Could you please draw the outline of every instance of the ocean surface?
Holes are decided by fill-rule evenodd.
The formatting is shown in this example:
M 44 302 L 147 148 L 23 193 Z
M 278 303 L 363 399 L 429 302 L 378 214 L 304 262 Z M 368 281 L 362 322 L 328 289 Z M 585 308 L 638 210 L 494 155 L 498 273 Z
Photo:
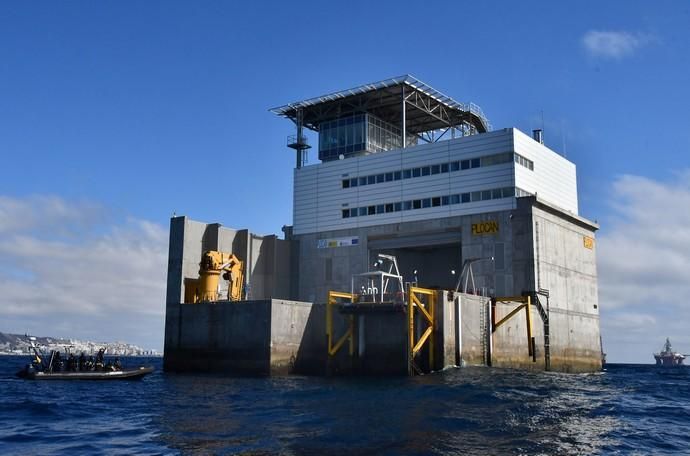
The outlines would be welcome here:
M 526 373 L 519 371 L 473 367 L 460 368 L 413 378 L 333 378 L 301 377 L 259 378 L 163 374 L 160 359 L 125 358 L 125 366 L 154 365 L 158 370 L 141 381 L 100 382 L 92 381 L 54 382 L 26 381 L 13 376 L 27 361 L 26 357 L 0 357 L 0 454 L 136 454 L 355 455 L 364 454 L 561 455 L 576 454 L 667 455 L 690 454 L 690 370 L 686 368 L 667 370 L 648 365 L 609 365 L 603 373 L 589 374 Z

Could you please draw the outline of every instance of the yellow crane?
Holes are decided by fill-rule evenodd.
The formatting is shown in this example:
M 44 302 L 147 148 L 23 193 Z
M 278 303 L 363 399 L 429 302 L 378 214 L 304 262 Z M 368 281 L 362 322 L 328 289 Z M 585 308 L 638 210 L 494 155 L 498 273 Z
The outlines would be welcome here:
M 228 289 L 227 300 L 236 301 L 243 299 L 243 272 L 244 263 L 231 253 L 215 251 L 205 251 L 202 255 L 198 279 L 185 279 L 185 303 L 193 303 L 213 301 L 219 301 L 218 290 L 218 285 L 221 274 L 223 278 L 229 282 Z

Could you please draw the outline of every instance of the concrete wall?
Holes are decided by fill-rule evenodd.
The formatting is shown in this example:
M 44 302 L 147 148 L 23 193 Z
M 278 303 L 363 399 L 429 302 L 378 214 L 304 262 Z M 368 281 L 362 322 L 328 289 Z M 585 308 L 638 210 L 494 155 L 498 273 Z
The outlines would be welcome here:
M 535 280 L 538 288 L 547 288 L 550 292 L 551 355 L 552 364 L 563 366 L 565 371 L 588 371 L 601 369 L 601 355 L 595 236 L 596 225 L 577 218 L 566 220 L 559 213 L 548 206 L 537 202 L 533 208 L 535 255 Z M 591 246 L 585 242 L 587 238 L 591 239 Z
M 462 364 L 467 365 L 486 365 L 487 361 L 483 349 L 484 344 L 488 343 L 488 323 L 483 326 L 481 325 L 482 317 L 482 313 L 484 313 L 484 321 L 487 322 L 488 298 L 474 295 L 460 294 L 456 294 L 456 300 L 458 300 L 460 305 L 460 336 L 461 344 L 459 348 L 461 353 Z
M 178 306 L 178 320 L 175 326 L 177 333 L 176 344 L 168 343 L 165 352 L 164 367 L 166 371 L 222 372 L 227 373 L 261 375 L 296 373 L 301 366 L 309 367 L 323 362 L 323 357 L 315 359 L 318 354 L 304 347 L 304 339 L 310 340 L 311 335 L 305 335 L 309 330 L 316 334 L 324 332 L 324 325 L 310 325 L 311 304 L 284 300 L 260 300 L 193 304 L 182 304 Z
M 522 310 L 508 320 L 495 331 L 492 336 L 491 353 L 491 365 L 497 367 L 516 368 L 532 370 L 544 370 L 545 366 L 544 349 L 544 326 L 535 306 L 531 304 L 530 312 L 532 335 L 535 339 L 535 358 L 529 354 L 529 342 L 527 330 L 527 318 L 526 311 Z M 498 302 L 495 311 L 496 322 L 500 321 L 520 304 L 515 302 Z M 552 369 L 560 371 L 569 369 L 558 362 L 554 362 L 552 356 Z M 573 343 L 579 343 L 575 339 Z

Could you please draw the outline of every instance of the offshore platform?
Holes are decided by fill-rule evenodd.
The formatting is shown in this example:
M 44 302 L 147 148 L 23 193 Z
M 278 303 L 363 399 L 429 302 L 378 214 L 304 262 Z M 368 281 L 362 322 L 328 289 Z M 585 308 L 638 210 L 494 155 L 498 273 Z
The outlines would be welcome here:
M 260 374 L 291 373 L 328 374 L 417 374 L 465 364 L 576 372 L 601 370 L 595 234 L 598 225 L 578 215 L 576 165 L 544 145 L 540 129 L 527 135 L 514 128 L 493 129 L 479 106 L 458 102 L 411 76 L 407 75 L 276 107 L 270 111 L 293 122 L 297 130 L 286 141 L 295 154 L 292 225 L 284 227 L 284 239 L 178 217 L 171 218 L 164 368 L 171 371 L 211 371 Z M 308 130 L 318 133 L 318 164 L 307 164 Z

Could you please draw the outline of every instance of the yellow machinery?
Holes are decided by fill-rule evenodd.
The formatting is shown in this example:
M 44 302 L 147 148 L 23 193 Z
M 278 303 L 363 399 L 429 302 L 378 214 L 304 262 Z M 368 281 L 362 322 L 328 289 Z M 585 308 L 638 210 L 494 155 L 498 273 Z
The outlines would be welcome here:
M 227 299 L 231 301 L 237 301 L 243 299 L 243 262 L 237 258 L 234 254 L 216 251 L 207 251 L 202 254 L 198 279 L 185 279 L 185 303 L 193 303 L 213 301 L 218 301 L 218 287 L 219 279 L 222 273 L 224 279 L 229 281 Z

